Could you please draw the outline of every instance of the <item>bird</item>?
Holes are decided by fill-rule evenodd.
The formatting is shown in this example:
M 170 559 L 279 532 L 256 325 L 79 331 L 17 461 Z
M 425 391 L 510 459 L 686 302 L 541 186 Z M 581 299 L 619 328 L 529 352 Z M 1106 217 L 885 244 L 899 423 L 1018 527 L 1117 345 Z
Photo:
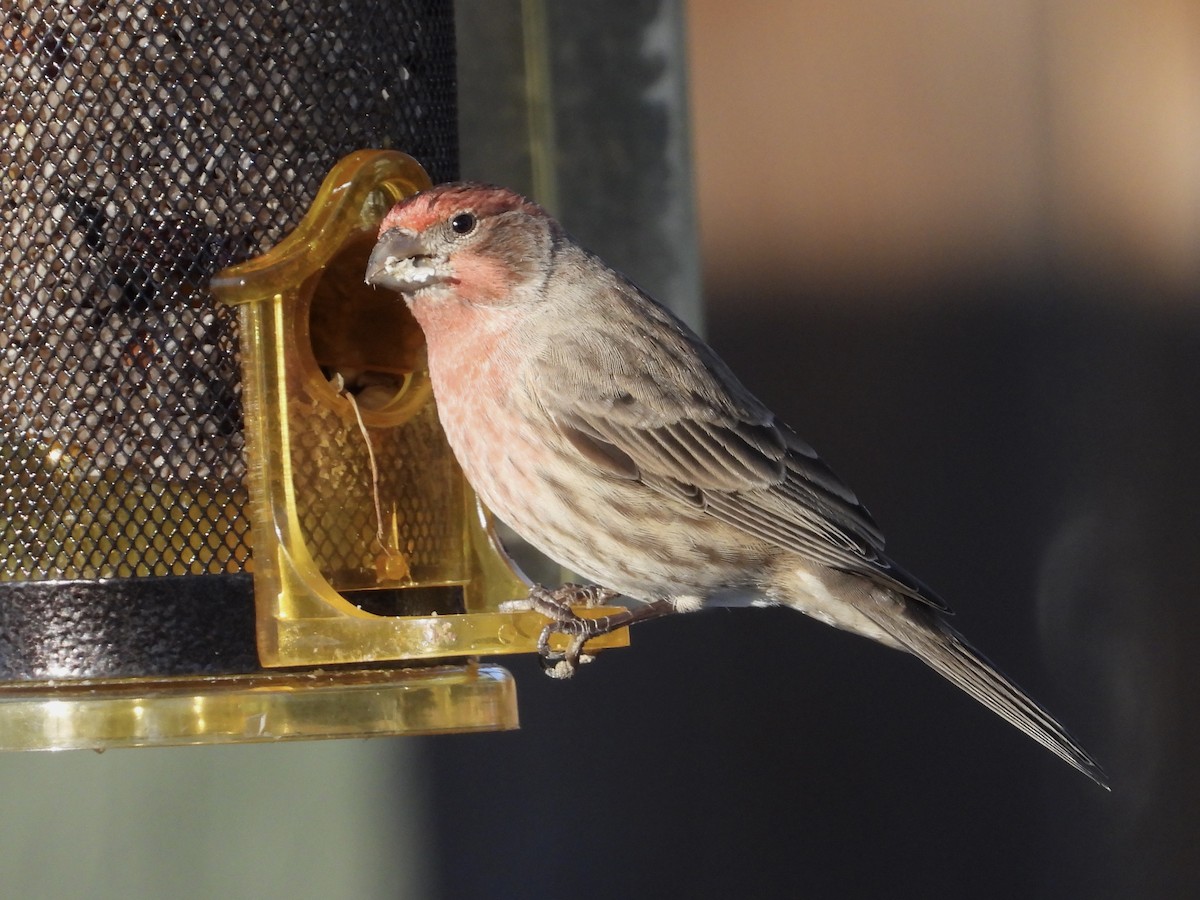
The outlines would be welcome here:
M 533 547 L 592 583 L 552 589 L 534 585 L 524 602 L 551 618 L 538 645 L 559 677 L 574 673 L 584 640 L 614 628 L 666 614 L 729 606 L 783 606 L 914 656 L 1057 756 L 1108 790 L 1105 772 L 1055 718 L 997 669 L 950 625 L 945 601 L 884 554 L 884 536 L 864 505 L 813 449 L 751 393 L 708 345 L 674 314 L 573 239 L 543 207 L 511 190 L 488 184 L 461 182 L 438 185 L 397 202 L 383 217 L 367 266 L 366 283 L 399 294 L 424 332 L 429 374 L 440 424 L 465 477 L 488 508 Z M 577 617 L 570 604 L 606 602 L 618 596 L 630 602 L 623 611 L 601 618 Z M 547 641 L 553 630 L 573 636 L 567 651 L 554 658 Z

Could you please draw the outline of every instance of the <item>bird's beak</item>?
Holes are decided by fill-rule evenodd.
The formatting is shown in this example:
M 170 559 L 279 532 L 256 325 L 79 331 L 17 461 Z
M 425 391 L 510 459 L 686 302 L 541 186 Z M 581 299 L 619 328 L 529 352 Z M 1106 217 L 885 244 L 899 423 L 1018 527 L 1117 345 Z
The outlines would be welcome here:
M 404 229 L 394 228 L 381 235 L 368 261 L 365 280 L 368 284 L 402 293 L 410 293 L 421 287 L 445 280 L 436 262 L 418 235 Z

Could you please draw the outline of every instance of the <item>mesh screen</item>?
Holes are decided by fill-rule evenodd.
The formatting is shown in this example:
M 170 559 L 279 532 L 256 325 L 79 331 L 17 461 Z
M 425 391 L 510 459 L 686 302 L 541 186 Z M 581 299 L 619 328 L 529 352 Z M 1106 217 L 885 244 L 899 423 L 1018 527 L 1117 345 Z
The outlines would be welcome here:
M 272 246 L 298 223 L 334 161 L 360 147 L 397 147 L 417 157 L 437 182 L 455 176 L 454 36 L 451 3 L 396 0 L 280 0 L 272 3 L 6 0 L 0 13 L 0 446 L 0 579 L 15 580 L 236 572 L 249 564 L 234 315 L 211 301 L 205 285 L 216 270 Z

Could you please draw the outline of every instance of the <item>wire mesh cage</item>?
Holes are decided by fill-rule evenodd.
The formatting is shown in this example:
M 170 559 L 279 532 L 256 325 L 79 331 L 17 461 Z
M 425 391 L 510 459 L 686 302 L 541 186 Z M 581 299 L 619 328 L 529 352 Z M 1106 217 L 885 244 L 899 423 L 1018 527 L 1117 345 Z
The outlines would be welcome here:
M 253 642 L 224 619 L 245 620 L 251 588 L 235 316 L 208 294 L 209 277 L 219 269 L 266 250 L 297 225 L 333 163 L 357 147 L 401 148 L 418 159 L 436 182 L 454 177 L 457 161 L 453 17 L 449 0 L 286 0 L 260 4 L 139 0 L 14 0 L 0 14 L 0 466 L 0 677 L 9 679 L 159 673 L 242 671 L 255 663 Z M 173 638 L 181 621 L 197 639 Z

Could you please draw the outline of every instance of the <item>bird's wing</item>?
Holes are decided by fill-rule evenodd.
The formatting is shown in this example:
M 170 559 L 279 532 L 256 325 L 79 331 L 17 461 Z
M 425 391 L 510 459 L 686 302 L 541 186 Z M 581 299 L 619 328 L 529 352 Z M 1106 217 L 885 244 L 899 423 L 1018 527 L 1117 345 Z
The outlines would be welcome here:
M 547 351 L 562 378 L 538 380 L 537 399 L 560 431 L 584 457 L 614 476 L 639 481 L 653 489 L 685 500 L 753 537 L 789 549 L 825 566 L 871 578 L 935 608 L 946 610 L 939 598 L 883 555 L 884 537 L 856 496 L 799 437 L 775 421 L 773 414 L 754 398 L 710 349 L 664 309 L 633 289 L 612 312 L 614 327 L 599 335 L 583 331 L 560 335 Z

